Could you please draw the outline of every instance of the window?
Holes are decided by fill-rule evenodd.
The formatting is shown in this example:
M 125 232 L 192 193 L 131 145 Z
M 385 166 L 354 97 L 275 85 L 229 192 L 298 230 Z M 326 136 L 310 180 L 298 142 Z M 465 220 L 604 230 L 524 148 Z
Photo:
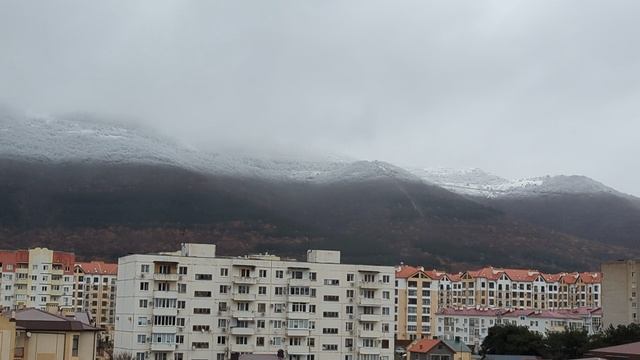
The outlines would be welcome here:
M 226 337 L 224 336 L 218 336 L 217 339 L 217 344 L 222 345 L 226 344 Z
M 141 272 L 144 273 L 148 273 L 150 268 L 151 267 L 147 264 L 142 264 L 141 267 Z
M 192 342 L 192 348 L 199 349 L 208 349 L 209 347 L 209 343 L 207 342 Z
M 324 295 L 323 300 L 329 302 L 335 302 L 339 301 L 339 296 L 337 295 Z
M 338 345 L 336 344 L 323 344 L 322 346 L 322 350 L 325 351 L 337 351 L 338 349 Z
M 355 278 L 354 274 L 352 273 L 348 273 L 346 276 L 347 281 L 349 282 L 353 282 Z
M 138 320 L 137 324 L 140 326 L 143 326 L 148 325 L 148 321 L 147 317 L 141 317 L 143 316 L 139 317 L 138 316 Z
M 237 336 L 236 339 L 236 344 L 241 345 L 247 345 L 248 343 L 248 337 L 246 336 Z
M 211 330 L 209 325 L 193 325 L 192 328 L 194 332 L 203 332 Z
M 219 292 L 220 294 L 224 294 L 228 293 L 228 288 L 230 288 L 226 285 L 220 285 L 219 288 Z
M 274 289 L 276 297 L 277 296 L 283 296 L 284 294 L 284 289 L 286 288 L 282 287 L 275 287 Z
M 259 286 L 258 289 L 258 294 L 261 295 L 266 295 L 267 291 L 267 287 L 265 286 Z
M 72 356 L 77 357 L 79 352 L 79 335 L 73 335 L 72 344 Z
M 218 328 L 224 328 L 226 327 L 227 321 L 226 319 L 218 319 Z
M 139 307 L 142 308 L 147 308 L 148 306 L 148 300 L 146 299 L 140 299 L 139 302 Z
M 227 311 L 227 303 L 225 302 L 220 302 L 218 307 L 218 311 L 224 312 L 222 311 Z
M 326 311 L 324 312 L 323 313 L 323 317 L 326 318 L 337 318 L 339 317 L 339 313 L 337 312 L 330 312 Z
M 263 347 L 265 344 L 265 338 L 263 337 L 257 337 L 256 340 L 256 346 Z
M 140 282 L 140 291 L 148 291 L 149 289 L 149 283 L 147 282 Z
M 195 280 L 212 280 L 212 275 L 210 274 L 196 274 L 195 276 Z
M 136 355 L 136 360 L 145 360 L 145 353 L 143 352 L 137 352 Z
M 211 291 L 194 291 L 194 297 L 211 297 Z
M 339 286 L 339 280 L 337 279 L 325 279 L 324 281 L 324 285 L 333 286 Z
M 267 276 L 267 270 L 262 269 L 260 270 L 259 271 L 259 277 L 262 278 L 266 278 Z M 263 339 L 264 341 L 264 338 Z
M 209 308 L 194 308 L 194 314 L 209 314 L 211 313 L 211 309 Z
M 338 328 L 323 328 L 323 334 L 338 334 Z
M 275 277 L 280 279 L 284 278 L 284 271 L 282 270 L 276 270 L 276 272 Z
M 142 344 L 145 343 L 146 343 L 146 335 L 142 334 L 138 334 L 137 337 L 137 342 Z
M 220 271 L 220 276 L 223 277 L 227 277 L 228 275 L 228 268 L 221 268 Z
M 184 342 L 184 335 L 176 335 L 176 343 L 179 344 L 183 344 Z

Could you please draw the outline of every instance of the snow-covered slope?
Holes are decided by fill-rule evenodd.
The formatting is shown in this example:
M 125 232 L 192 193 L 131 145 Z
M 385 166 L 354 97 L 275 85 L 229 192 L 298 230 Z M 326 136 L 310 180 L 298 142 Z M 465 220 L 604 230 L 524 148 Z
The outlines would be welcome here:
M 514 180 L 510 180 L 488 173 L 478 168 L 463 170 L 449 169 L 412 168 L 408 169 L 422 179 L 461 194 L 486 197 L 525 196 L 532 196 L 548 194 L 574 194 L 597 193 L 609 193 L 623 196 L 627 196 L 588 177 L 575 175 L 569 176 L 562 175 L 538 177 Z
M 349 161 L 332 158 L 325 160 L 301 160 L 294 157 L 281 157 L 276 159 L 262 156 L 240 156 L 199 151 L 178 143 L 149 129 L 99 119 L 89 116 L 75 116 L 59 118 L 24 116 L 2 111 L 0 115 L 0 157 L 49 162 L 98 162 L 112 164 L 126 164 L 133 163 L 175 166 L 192 170 L 220 175 L 266 178 L 281 181 L 327 182 L 348 181 L 386 177 L 395 177 L 420 181 L 416 176 L 402 169 L 384 162 Z

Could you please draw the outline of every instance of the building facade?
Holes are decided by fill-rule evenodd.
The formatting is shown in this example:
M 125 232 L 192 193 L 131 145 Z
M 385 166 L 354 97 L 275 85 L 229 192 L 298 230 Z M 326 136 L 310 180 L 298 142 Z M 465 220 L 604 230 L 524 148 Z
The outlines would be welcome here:
M 115 325 L 115 353 L 130 353 L 137 359 L 172 360 L 201 359 L 231 359 L 245 353 L 262 354 L 282 354 L 289 359 L 391 360 L 393 356 L 393 340 L 394 318 L 393 309 L 394 267 L 340 264 L 340 252 L 312 250 L 308 252 L 306 263 L 264 254 L 241 257 L 218 257 L 215 253 L 215 245 L 183 244 L 182 250 L 172 253 L 133 255 L 120 258 Z
M 601 273 L 595 272 L 547 274 L 536 270 L 518 269 L 505 269 L 486 267 L 478 270 L 452 274 L 416 267 L 402 265 L 396 268 L 396 304 L 397 322 L 396 339 L 401 340 L 412 340 L 434 336 L 435 314 L 442 309 L 451 308 L 462 308 L 544 310 L 591 308 L 601 307 Z
M 55 251 L 44 248 L 35 248 L 27 250 L 0 251 L 0 304 L 3 310 L 12 310 L 29 307 L 45 310 L 51 310 L 74 311 L 72 306 L 74 277 L 73 269 L 76 256 L 72 253 Z
M 525 326 L 530 330 L 544 335 L 548 332 L 563 331 L 567 329 L 585 329 L 590 335 L 599 331 L 602 327 L 602 310 L 598 308 L 580 308 L 568 310 L 533 310 L 511 309 L 505 310 L 499 309 L 448 308 L 440 310 L 436 316 L 437 326 L 435 330 L 435 337 L 446 340 L 458 340 L 477 349 L 487 335 L 490 327 L 497 325 L 510 325 Z
M 13 311 L 0 317 L 0 358 L 18 360 L 42 359 L 53 360 L 96 360 L 96 345 L 98 329 L 85 322 L 78 320 L 73 317 L 54 314 L 41 310 L 31 308 L 22 310 Z
M 640 307 L 638 301 L 638 279 L 640 267 L 640 260 L 621 260 L 602 264 L 601 268 L 603 275 L 602 291 L 603 291 L 603 306 L 604 317 L 603 321 L 605 326 L 613 325 L 614 326 L 635 323 L 639 323 L 639 319 Z
M 96 326 L 108 332 L 112 331 L 114 326 L 115 316 L 116 282 L 117 278 L 117 264 L 106 263 L 101 261 L 75 263 L 74 271 L 75 277 L 73 306 L 76 312 L 86 312 L 90 314 Z

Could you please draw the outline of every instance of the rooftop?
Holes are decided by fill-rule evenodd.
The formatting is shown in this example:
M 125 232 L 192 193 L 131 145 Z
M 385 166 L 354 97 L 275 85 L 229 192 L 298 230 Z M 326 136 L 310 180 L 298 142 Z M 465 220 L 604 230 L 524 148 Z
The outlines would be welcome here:
M 10 314 L 3 314 L 6 316 L 11 318 L 16 324 L 16 328 L 17 328 L 29 331 L 97 331 L 101 330 L 82 321 L 83 317 L 67 317 L 32 308 L 16 311 Z

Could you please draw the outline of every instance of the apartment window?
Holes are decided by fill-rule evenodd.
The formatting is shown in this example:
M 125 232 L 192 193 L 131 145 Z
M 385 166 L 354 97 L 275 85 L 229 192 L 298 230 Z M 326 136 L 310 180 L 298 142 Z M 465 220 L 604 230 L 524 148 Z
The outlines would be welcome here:
M 323 328 L 323 334 L 338 334 L 338 328 Z
M 227 277 L 228 275 L 228 268 L 220 268 L 220 276 L 223 277 Z
M 211 291 L 194 291 L 194 297 L 211 297 Z
M 147 308 L 148 306 L 148 300 L 146 299 L 140 299 L 139 302 L 139 307 L 142 308 Z
M 326 311 L 324 312 L 323 313 L 323 317 L 326 318 L 337 318 L 339 317 L 339 313 L 337 312 L 332 312 Z
M 149 289 L 149 283 L 147 282 L 140 282 L 140 291 L 148 291 Z
M 212 280 L 212 275 L 210 274 L 196 274 L 195 276 L 195 280 Z
M 263 269 L 259 270 L 259 277 L 262 278 L 266 278 L 267 276 L 267 270 Z
M 266 323 L 265 320 L 257 320 L 256 323 L 256 327 L 262 329 L 264 329 L 266 327 Z
M 316 281 L 317 279 L 317 273 L 315 272 L 309 272 L 309 279 L 312 281 Z
M 259 286 L 258 289 L 258 294 L 261 295 L 266 295 L 267 291 L 267 287 L 265 286 Z
M 209 325 L 193 325 L 192 328 L 194 332 L 203 332 L 211 330 Z
M 209 347 L 209 343 L 207 342 L 192 342 L 192 348 L 199 349 L 208 349 Z
M 136 360 L 143 360 L 147 359 L 145 357 L 145 353 L 143 352 L 137 352 L 136 355 Z
M 181 301 L 177 301 L 177 308 L 180 309 L 185 309 L 186 305 L 186 302 L 183 300 L 179 300 Z
M 72 356 L 77 357 L 79 352 L 79 335 L 73 335 L 72 342 Z
M 258 312 L 261 313 L 265 313 L 266 311 L 266 303 L 258 303 Z
M 218 319 L 218 328 L 224 328 L 226 327 L 227 321 L 226 319 Z
M 220 302 L 218 307 L 218 311 L 227 311 L 227 303 L 225 302 Z
M 139 317 L 138 316 L 138 320 L 137 324 L 140 326 L 143 326 L 148 324 L 148 320 L 147 317 L 141 317 L 143 316 Z
M 146 343 L 146 337 L 147 339 L 146 335 L 142 334 L 138 334 L 137 337 L 137 342 L 142 344 L 145 343 Z
M 276 278 L 280 278 L 280 279 L 284 278 L 284 271 L 282 270 L 276 270 L 275 276 Z
M 174 360 L 184 360 L 183 353 L 174 353 Z
M 241 269 L 241 277 L 246 278 L 247 278 L 251 277 L 251 269 Z
M 353 282 L 355 278 L 355 275 L 352 273 L 347 273 L 346 276 L 346 280 L 349 282 Z
M 276 296 L 283 296 L 284 294 L 284 289 L 286 288 L 282 287 L 275 287 L 274 290 Z
M 236 336 L 236 344 L 239 345 L 247 345 L 248 343 L 248 337 L 246 336 Z
M 354 296 L 354 290 L 346 290 L 346 297 L 349 298 L 353 298 Z
M 187 273 L 187 267 L 185 266 L 180 266 L 178 270 L 179 274 L 182 275 L 186 275 Z
M 179 344 L 183 344 L 184 342 L 184 335 L 176 335 L 176 343 Z
M 322 350 L 325 351 L 337 351 L 338 349 L 338 345 L 336 344 L 323 344 L 322 346 Z
M 226 285 L 220 285 L 219 288 L 219 292 L 220 294 L 224 294 L 228 293 L 228 288 L 230 288 Z
M 218 336 L 217 339 L 217 344 L 222 345 L 226 344 L 226 337 L 224 336 Z
M 337 279 L 325 279 L 324 281 L 324 285 L 331 286 L 339 286 L 339 280 Z
M 144 273 L 148 273 L 150 269 L 150 266 L 147 264 L 142 264 L 141 267 L 141 272 Z
M 338 302 L 339 300 L 339 296 L 337 295 L 324 295 L 323 300 L 329 302 Z
M 256 340 L 256 346 L 262 347 L 265 346 L 265 338 L 263 337 L 257 337 Z
M 194 314 L 209 314 L 211 313 L 211 309 L 209 308 L 194 308 Z

